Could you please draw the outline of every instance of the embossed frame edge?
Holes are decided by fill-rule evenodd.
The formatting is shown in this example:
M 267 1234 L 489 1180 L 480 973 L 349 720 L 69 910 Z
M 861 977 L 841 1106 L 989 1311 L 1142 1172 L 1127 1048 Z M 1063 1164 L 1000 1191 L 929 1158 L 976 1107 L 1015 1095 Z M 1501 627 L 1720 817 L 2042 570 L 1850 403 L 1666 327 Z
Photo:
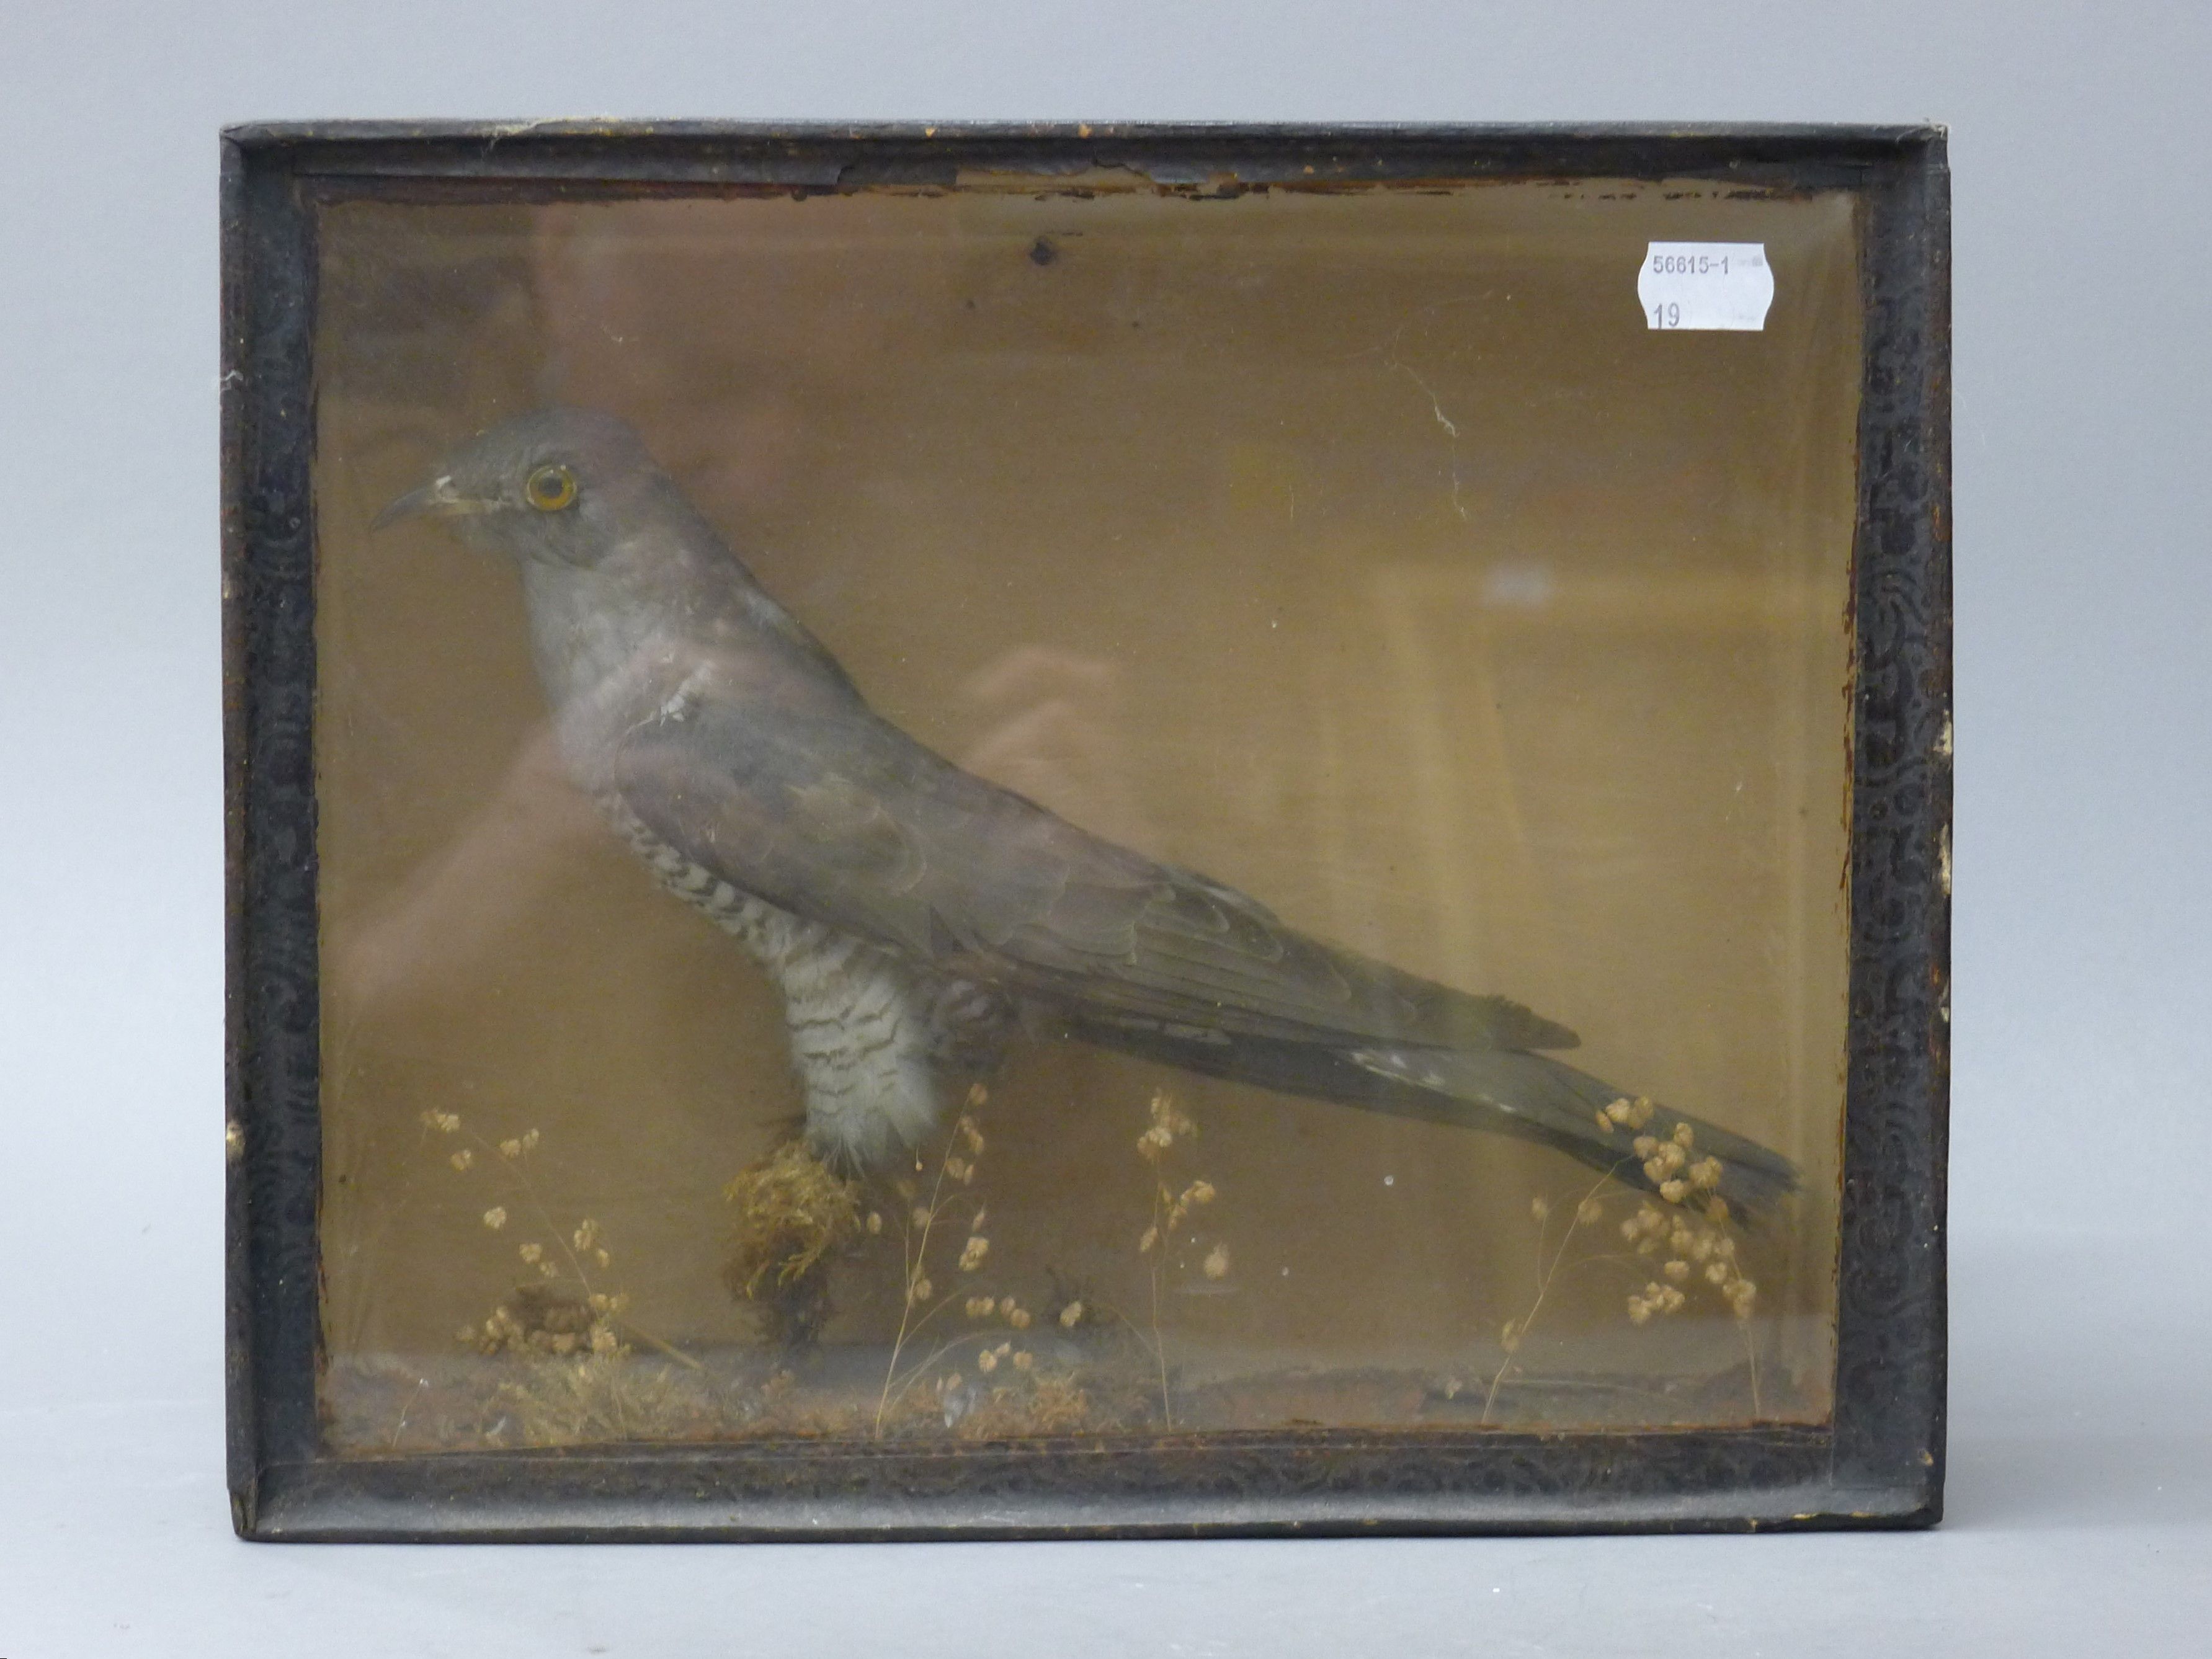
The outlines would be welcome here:
M 1936 127 L 797 125 L 577 122 L 509 125 L 368 123 L 240 126 L 222 135 L 222 579 L 226 866 L 227 1354 L 229 1491 L 237 1532 L 259 1540 L 645 1540 L 1733 1530 L 1929 1525 L 1940 1517 L 1943 1472 L 1952 719 L 1949 442 L 1949 202 L 1944 135 Z M 342 194 L 516 199 L 754 187 L 828 191 L 883 183 L 953 184 L 963 167 L 1064 169 L 1127 165 L 1206 191 L 1322 179 L 1720 176 L 1760 190 L 1846 186 L 1863 198 L 1866 320 L 1856 544 L 1850 1016 L 1844 1152 L 1834 1418 L 1824 1427 L 1596 1433 L 1328 1431 L 1059 1441 L 946 1449 L 747 1444 L 339 1459 L 323 1453 L 318 1419 L 319 1123 L 313 708 L 314 203 Z

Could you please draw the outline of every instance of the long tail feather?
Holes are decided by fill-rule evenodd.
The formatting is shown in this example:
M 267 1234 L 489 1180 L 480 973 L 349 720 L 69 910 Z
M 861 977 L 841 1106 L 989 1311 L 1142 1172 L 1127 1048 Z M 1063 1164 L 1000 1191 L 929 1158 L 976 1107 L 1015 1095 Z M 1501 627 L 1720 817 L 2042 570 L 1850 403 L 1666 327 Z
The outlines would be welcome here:
M 1553 1147 L 1633 1188 L 1657 1192 L 1668 1179 L 1689 1179 L 1689 1166 L 1708 1158 L 1719 1162 L 1717 1187 L 1690 1189 L 1718 1194 L 1736 1217 L 1750 1221 L 1769 1212 L 1800 1184 L 1795 1164 L 1756 1141 L 1663 1105 L 1639 1104 L 1626 1091 L 1543 1055 L 1516 1050 L 1444 1050 L 1419 1048 L 1348 1048 L 1077 1017 L 1069 1030 L 1086 1041 L 1222 1078 L 1392 1115 L 1510 1135 Z M 1687 1126 L 1691 1139 L 1680 1168 L 1669 1170 L 1668 1154 L 1638 1148 L 1639 1140 L 1676 1145 L 1678 1126 Z M 1626 1102 L 1627 1121 L 1607 1114 L 1615 1102 Z

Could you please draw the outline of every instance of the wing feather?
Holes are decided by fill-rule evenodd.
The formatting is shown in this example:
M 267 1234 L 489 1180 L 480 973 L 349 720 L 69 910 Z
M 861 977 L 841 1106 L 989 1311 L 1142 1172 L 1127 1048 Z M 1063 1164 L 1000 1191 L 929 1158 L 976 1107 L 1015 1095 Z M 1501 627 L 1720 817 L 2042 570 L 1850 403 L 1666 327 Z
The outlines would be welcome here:
M 680 724 L 644 724 L 618 746 L 613 786 L 641 820 L 688 856 L 738 887 L 793 912 L 1031 997 L 1070 1008 L 1305 1042 L 1384 1042 L 1465 1048 L 1546 1049 L 1574 1047 L 1575 1034 L 1504 998 L 1476 996 L 1413 976 L 1295 931 L 1256 900 L 1200 874 L 1153 860 L 1085 831 L 1020 796 L 962 771 L 860 707 L 751 720 L 738 708 L 710 702 L 688 709 Z

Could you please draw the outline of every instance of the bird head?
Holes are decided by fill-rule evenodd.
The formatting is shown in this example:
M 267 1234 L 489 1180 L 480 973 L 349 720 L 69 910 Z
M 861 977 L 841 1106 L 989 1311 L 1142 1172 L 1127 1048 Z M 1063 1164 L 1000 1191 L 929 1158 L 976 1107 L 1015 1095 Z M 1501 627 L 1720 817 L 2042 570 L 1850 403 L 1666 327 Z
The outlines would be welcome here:
M 505 551 L 520 559 L 574 566 L 595 565 L 619 540 L 627 506 L 641 492 L 665 482 L 632 427 L 615 416 L 587 410 L 553 407 L 508 420 L 482 433 L 439 461 L 430 481 L 393 501 L 374 521 L 378 530 L 407 517 L 427 516 L 449 519 L 467 540 Z

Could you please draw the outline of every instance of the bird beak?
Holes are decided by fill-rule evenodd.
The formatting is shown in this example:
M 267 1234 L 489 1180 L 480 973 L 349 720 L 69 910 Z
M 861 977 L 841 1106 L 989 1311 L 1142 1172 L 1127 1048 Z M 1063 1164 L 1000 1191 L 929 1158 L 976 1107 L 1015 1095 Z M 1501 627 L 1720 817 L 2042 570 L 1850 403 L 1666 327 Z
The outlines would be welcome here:
M 447 517 L 492 512 L 499 504 L 496 501 L 477 500 L 459 495 L 450 475 L 442 475 L 428 484 L 404 494 L 389 504 L 373 521 L 372 530 L 380 530 L 404 519 L 418 516 Z

